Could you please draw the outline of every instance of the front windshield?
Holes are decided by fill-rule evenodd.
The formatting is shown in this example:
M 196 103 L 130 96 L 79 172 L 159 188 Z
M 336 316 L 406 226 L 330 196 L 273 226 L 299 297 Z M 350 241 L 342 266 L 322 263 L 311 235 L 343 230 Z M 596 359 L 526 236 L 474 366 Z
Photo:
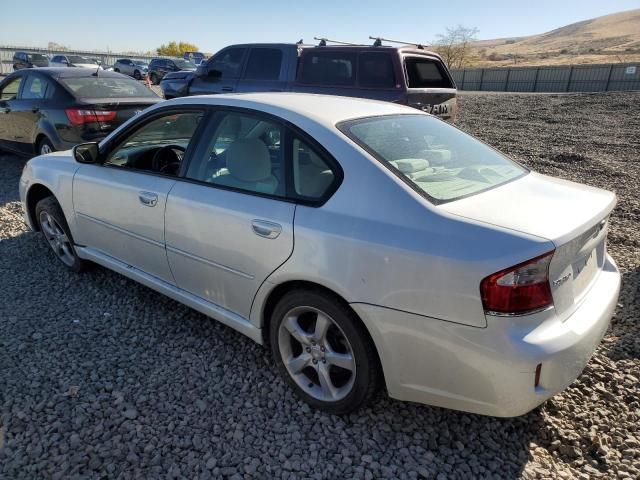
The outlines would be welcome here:
M 80 64 L 87 64 L 96 63 L 95 61 L 86 57 L 79 56 L 73 55 L 71 55 L 67 57 L 71 63 Z
M 512 180 L 526 174 L 527 170 L 483 143 L 438 119 L 430 116 L 418 114 L 405 114 L 364 118 L 345 122 L 338 125 L 339 129 L 429 199 L 438 204 L 481 192 Z
M 33 62 L 36 61 L 48 61 L 48 58 L 43 55 L 39 54 L 28 54 L 27 56 L 29 61 Z
M 183 60 L 177 59 L 179 60 L 175 60 L 175 63 L 178 68 L 183 69 L 193 69 L 197 68 L 195 64 L 189 61 Z

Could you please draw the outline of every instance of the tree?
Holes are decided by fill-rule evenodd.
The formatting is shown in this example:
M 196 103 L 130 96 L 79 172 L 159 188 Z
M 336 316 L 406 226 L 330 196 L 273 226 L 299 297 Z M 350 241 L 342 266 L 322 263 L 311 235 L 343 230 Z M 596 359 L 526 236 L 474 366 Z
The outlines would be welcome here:
M 459 24 L 455 27 L 446 27 L 446 34 L 438 34 L 434 50 L 441 55 L 447 66 L 451 69 L 455 69 L 464 68 L 470 62 L 473 52 L 471 42 L 475 41 L 478 29 L 474 27 L 472 28 L 463 26 Z
M 185 52 L 194 52 L 198 51 L 198 47 L 194 44 L 189 43 L 180 41 L 179 43 L 175 41 L 170 41 L 167 45 L 163 44 L 156 49 L 158 55 L 178 57 L 182 57 Z

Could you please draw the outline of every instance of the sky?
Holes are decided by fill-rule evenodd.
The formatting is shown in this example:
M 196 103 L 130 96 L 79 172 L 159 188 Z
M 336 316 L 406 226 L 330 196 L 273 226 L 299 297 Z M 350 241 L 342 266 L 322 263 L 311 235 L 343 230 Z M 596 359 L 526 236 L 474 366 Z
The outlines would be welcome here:
M 640 0 L 459 0 L 455 1 L 411 0 L 362 0 L 358 1 L 310 0 L 225 0 L 142 1 L 138 0 L 23 0 L 7 2 L 1 9 L 3 18 L 0 22 L 0 45 L 44 47 L 53 42 L 75 49 L 121 51 L 148 51 L 172 40 L 194 42 L 202 52 L 214 52 L 229 44 L 256 42 L 295 42 L 301 39 L 312 44 L 314 36 L 367 44 L 369 35 L 429 44 L 448 27 L 459 24 L 478 28 L 478 39 L 524 36 L 548 31 L 571 23 L 625 10 L 640 8 Z

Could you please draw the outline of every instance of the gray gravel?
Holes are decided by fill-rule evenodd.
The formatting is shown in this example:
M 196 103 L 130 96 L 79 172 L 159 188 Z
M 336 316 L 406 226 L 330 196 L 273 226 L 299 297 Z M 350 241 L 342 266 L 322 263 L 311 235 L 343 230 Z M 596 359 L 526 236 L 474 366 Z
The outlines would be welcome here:
M 620 201 L 612 221 L 609 248 L 624 273 L 622 296 L 613 324 L 583 375 L 568 390 L 527 415 L 513 419 L 496 419 L 380 398 L 369 408 L 342 418 L 313 411 L 295 397 L 278 376 L 265 350 L 226 327 L 103 268 L 79 275 L 65 272 L 38 235 L 27 231 L 21 221 L 16 187 L 24 161 L 8 155 L 0 156 L 0 451 L 0 478 L 319 478 L 575 478 L 640 478 L 640 380 L 639 282 L 640 93 L 598 95 L 463 95 L 459 125 L 537 170 L 617 191 Z

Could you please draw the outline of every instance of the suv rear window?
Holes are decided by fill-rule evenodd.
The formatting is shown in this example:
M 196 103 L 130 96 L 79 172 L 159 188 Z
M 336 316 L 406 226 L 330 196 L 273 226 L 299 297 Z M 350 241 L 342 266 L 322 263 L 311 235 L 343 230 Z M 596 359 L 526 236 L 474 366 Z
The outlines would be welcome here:
M 301 83 L 324 85 L 328 85 L 351 86 L 355 84 L 355 76 L 356 54 L 347 52 L 315 52 L 303 55 L 302 62 Z
M 373 88 L 392 88 L 396 85 L 393 65 L 391 57 L 388 53 L 382 52 L 367 52 L 359 54 L 358 63 L 358 82 L 359 86 Z
M 423 58 L 416 56 L 407 56 L 405 60 L 409 88 L 452 88 L 452 85 L 441 63 L 435 60 L 427 58 Z

